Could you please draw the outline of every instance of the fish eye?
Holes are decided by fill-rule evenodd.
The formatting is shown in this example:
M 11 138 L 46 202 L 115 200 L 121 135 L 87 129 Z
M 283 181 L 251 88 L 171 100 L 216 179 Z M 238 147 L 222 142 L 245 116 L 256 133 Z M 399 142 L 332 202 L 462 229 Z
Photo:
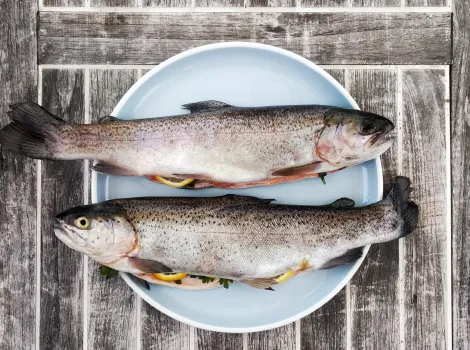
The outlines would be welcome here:
M 362 122 L 360 126 L 360 130 L 361 134 L 365 135 L 369 135 L 375 132 L 376 130 L 376 126 L 374 122 L 370 120 L 366 120 Z
M 80 229 L 84 229 L 84 230 L 89 228 L 90 224 L 90 220 L 86 217 L 80 217 L 76 219 L 75 222 L 76 227 Z

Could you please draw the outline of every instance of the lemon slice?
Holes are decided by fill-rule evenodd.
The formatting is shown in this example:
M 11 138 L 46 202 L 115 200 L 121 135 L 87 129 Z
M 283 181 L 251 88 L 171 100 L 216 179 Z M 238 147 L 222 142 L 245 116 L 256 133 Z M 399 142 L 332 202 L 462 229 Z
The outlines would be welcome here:
M 175 281 L 180 280 L 187 276 L 187 273 L 157 273 L 153 275 L 161 280 L 166 281 Z
M 195 179 L 189 178 L 191 179 L 183 179 L 171 177 L 165 177 L 155 176 L 154 178 L 161 183 L 175 188 L 179 188 L 183 187 L 192 183 Z
M 294 272 L 291 271 L 287 272 L 275 278 L 274 278 L 276 282 L 281 283 L 285 281 L 293 275 L 293 273 Z

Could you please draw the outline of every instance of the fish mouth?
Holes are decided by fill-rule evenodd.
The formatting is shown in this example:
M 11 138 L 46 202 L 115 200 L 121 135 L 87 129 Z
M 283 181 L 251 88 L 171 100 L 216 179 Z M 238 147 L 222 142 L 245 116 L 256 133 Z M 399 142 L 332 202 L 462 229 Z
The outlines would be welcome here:
M 55 234 L 62 242 L 68 246 L 73 249 L 77 249 L 77 247 L 86 247 L 86 241 L 78 234 L 69 228 L 68 228 L 66 223 L 62 218 L 56 217 L 53 225 L 53 229 Z
M 368 150 L 374 147 L 375 147 L 384 146 L 379 148 L 381 148 L 381 149 L 385 147 L 386 150 L 393 142 L 396 138 L 395 134 L 391 132 L 386 132 L 388 133 L 380 133 L 371 137 L 371 138 L 367 143 L 365 149 Z

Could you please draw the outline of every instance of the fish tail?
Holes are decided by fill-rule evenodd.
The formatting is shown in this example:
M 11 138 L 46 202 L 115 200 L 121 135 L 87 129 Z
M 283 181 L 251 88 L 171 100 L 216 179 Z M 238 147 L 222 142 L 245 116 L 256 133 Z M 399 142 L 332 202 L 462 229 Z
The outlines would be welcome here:
M 10 106 L 11 110 L 7 113 L 12 122 L 0 130 L 0 144 L 9 151 L 30 157 L 40 159 L 60 159 L 56 156 L 58 143 L 58 128 L 67 124 L 66 122 L 35 103 L 27 101 L 14 104 Z
M 400 176 L 396 177 L 391 190 L 387 197 L 384 201 L 391 202 L 394 206 L 399 215 L 403 221 L 402 231 L 400 237 L 403 237 L 411 233 L 417 226 L 418 222 L 419 210 L 417 204 L 409 200 L 410 194 L 412 190 L 411 186 L 411 182 L 408 177 Z

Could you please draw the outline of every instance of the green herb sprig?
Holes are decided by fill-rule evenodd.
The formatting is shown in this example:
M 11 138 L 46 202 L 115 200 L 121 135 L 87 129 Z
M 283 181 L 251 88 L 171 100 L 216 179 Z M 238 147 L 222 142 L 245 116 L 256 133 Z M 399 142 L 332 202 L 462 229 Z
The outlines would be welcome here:
M 101 275 L 105 277 L 107 279 L 116 277 L 119 273 L 120 272 L 116 270 L 104 265 L 101 265 L 99 269 Z
M 326 178 L 327 173 L 319 173 L 318 176 L 320 178 L 324 185 L 326 185 L 325 176 Z

